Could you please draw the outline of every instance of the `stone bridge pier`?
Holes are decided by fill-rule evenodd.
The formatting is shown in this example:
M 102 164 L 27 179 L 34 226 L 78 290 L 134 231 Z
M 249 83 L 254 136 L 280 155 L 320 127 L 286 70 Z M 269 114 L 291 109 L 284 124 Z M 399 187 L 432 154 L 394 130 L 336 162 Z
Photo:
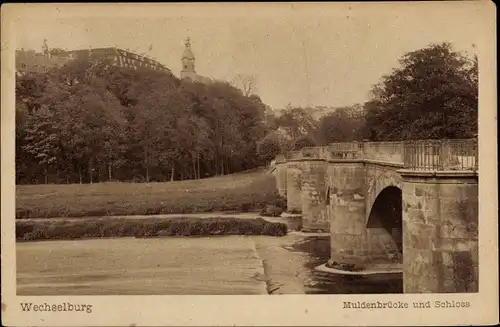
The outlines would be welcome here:
M 275 163 L 276 179 L 278 192 L 280 196 L 286 197 L 287 195 L 287 163 L 284 156 L 280 155 L 276 157 Z
M 472 172 L 455 172 L 451 171 L 432 174 L 424 172 L 419 173 L 412 171 L 401 171 L 404 180 L 403 185 L 403 242 L 404 292 L 409 293 L 436 292 L 478 292 L 478 186 L 477 175 Z
M 364 197 L 365 173 L 362 163 L 345 163 L 336 162 L 328 164 L 328 191 L 329 195 L 328 204 L 328 214 L 330 219 L 331 249 L 331 260 L 334 264 L 359 265 L 363 263 L 369 254 L 368 251 L 367 232 L 365 226 L 365 206 Z
M 303 231 L 320 230 L 330 230 L 331 256 L 329 263 L 338 269 L 357 270 L 369 269 L 379 262 L 402 266 L 404 293 L 421 293 L 478 292 L 478 205 L 477 140 L 456 140 L 393 142 L 336 143 L 326 147 L 306 148 L 276 159 L 277 186 L 280 193 L 287 197 L 288 211 L 302 212 Z
M 304 166 L 308 163 L 299 161 L 291 161 L 287 163 L 286 180 L 287 207 L 287 210 L 292 213 L 298 213 L 302 212 L 302 173 Z
M 317 160 L 313 161 L 310 161 L 304 166 L 301 183 L 302 187 L 301 194 L 302 213 L 303 223 L 303 231 L 311 231 L 322 230 L 326 232 L 329 230 L 329 223 L 326 211 L 326 186 L 327 182 L 326 177 L 327 163 L 322 160 Z

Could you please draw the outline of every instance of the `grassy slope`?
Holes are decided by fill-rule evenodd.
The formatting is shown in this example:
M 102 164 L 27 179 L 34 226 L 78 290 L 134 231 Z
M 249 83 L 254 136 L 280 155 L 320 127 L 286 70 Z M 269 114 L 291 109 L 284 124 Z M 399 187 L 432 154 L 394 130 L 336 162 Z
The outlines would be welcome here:
M 69 217 L 154 214 L 223 211 L 259 209 L 267 203 L 276 199 L 277 195 L 274 176 L 262 170 L 257 171 L 245 172 L 219 177 L 196 180 L 144 184 L 136 183 L 111 183 L 56 185 L 20 185 L 16 187 L 16 218 L 39 217 Z

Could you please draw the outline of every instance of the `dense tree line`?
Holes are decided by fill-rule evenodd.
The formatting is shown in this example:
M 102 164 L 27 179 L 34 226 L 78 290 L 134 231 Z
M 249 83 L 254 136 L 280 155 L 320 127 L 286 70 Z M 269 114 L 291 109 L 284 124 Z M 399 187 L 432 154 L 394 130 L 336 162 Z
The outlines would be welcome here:
M 317 120 L 314 114 L 315 108 L 286 107 L 279 116 L 256 95 L 252 95 L 255 79 L 243 80 L 241 90 L 225 82 L 202 84 L 178 79 L 169 73 L 111 67 L 88 60 L 76 61 L 45 74 L 23 76 L 16 79 L 16 175 L 17 183 L 69 183 L 114 180 L 158 181 L 192 179 L 230 173 L 252 168 L 269 162 L 279 153 L 308 146 L 325 145 L 334 142 L 453 138 L 468 138 L 477 134 L 478 88 L 478 60 L 455 51 L 449 43 L 434 45 L 405 54 L 400 60 L 400 65 L 373 87 L 370 100 L 363 104 L 333 109 Z M 326 107 L 320 107 L 317 111 L 324 112 Z
M 437 44 L 405 54 L 400 60 L 400 66 L 382 78 L 381 82 L 373 87 L 370 100 L 363 104 L 346 107 L 334 108 L 327 114 L 318 119 L 313 119 L 314 108 L 288 107 L 275 121 L 281 133 L 268 134 L 263 142 L 262 151 L 267 153 L 263 157 L 272 157 L 275 152 L 281 152 L 313 145 L 324 145 L 334 142 L 344 142 L 368 140 L 376 141 L 418 139 L 471 138 L 478 132 L 478 66 L 477 57 L 471 58 L 462 53 L 456 52 L 449 43 Z M 318 112 L 325 109 L 318 107 Z
M 88 60 L 79 60 L 45 74 L 19 76 L 16 80 L 16 178 L 18 183 L 84 183 L 110 180 L 131 181 L 158 181 L 192 179 L 229 173 L 252 168 L 262 164 L 261 160 L 256 154 L 257 141 L 266 135 L 266 107 L 257 95 L 246 96 L 238 89 L 224 82 L 215 82 L 206 85 L 178 79 L 169 73 L 146 70 L 136 70 L 114 67 Z

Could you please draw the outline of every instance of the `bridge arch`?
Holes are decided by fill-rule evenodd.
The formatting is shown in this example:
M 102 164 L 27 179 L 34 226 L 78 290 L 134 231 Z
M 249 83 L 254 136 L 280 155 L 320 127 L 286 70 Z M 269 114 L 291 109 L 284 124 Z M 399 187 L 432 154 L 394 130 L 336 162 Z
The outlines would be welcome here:
M 397 171 L 398 167 L 387 166 L 376 164 L 366 164 L 366 181 L 367 185 L 366 196 L 366 209 L 365 214 L 366 222 L 368 223 L 370 213 L 375 202 L 377 198 L 381 193 L 384 190 L 389 187 L 395 187 L 401 190 L 403 183 L 401 175 Z
M 396 186 L 390 185 L 383 189 L 376 198 L 371 208 L 369 213 L 366 227 L 369 229 L 372 239 L 376 239 L 386 251 L 387 256 L 396 261 L 402 262 L 403 247 L 402 240 L 402 223 L 403 217 L 402 202 L 402 189 Z

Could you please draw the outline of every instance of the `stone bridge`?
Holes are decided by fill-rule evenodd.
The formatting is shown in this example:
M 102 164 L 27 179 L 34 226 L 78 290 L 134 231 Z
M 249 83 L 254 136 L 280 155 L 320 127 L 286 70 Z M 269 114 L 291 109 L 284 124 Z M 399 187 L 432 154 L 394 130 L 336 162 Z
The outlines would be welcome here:
M 287 198 L 288 212 L 302 213 L 304 231 L 325 230 L 331 233 L 331 264 L 342 269 L 362 269 L 370 264 L 393 262 L 402 262 L 404 293 L 441 292 L 478 292 L 478 170 L 477 139 L 460 140 L 427 140 L 396 142 L 368 142 L 336 143 L 323 147 L 305 148 L 276 157 L 275 172 L 279 193 Z

